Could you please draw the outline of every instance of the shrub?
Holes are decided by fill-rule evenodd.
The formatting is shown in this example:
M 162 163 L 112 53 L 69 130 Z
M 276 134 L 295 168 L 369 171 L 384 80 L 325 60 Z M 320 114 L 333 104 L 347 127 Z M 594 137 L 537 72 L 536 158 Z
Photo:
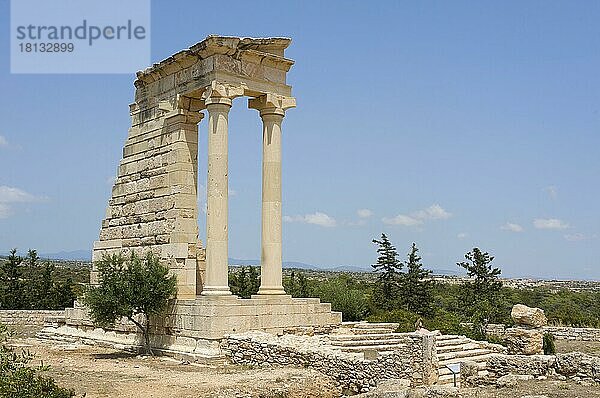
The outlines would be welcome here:
M 342 312 L 342 317 L 344 321 L 356 321 L 363 320 L 368 313 L 368 300 L 364 291 L 359 289 L 352 284 L 352 280 L 344 274 L 342 276 L 328 280 L 319 285 L 316 294 L 322 301 L 331 303 L 332 310 Z
M 70 398 L 75 395 L 74 391 L 59 387 L 52 378 L 41 375 L 38 373 L 49 369 L 45 366 L 40 366 L 36 368 L 32 368 L 27 366 L 32 358 L 31 353 L 24 351 L 18 354 L 5 345 L 8 334 L 6 327 L 0 324 L 0 398 Z
M 555 338 L 552 333 L 546 332 L 543 337 L 543 350 L 545 355 L 554 355 L 556 352 L 555 342 Z

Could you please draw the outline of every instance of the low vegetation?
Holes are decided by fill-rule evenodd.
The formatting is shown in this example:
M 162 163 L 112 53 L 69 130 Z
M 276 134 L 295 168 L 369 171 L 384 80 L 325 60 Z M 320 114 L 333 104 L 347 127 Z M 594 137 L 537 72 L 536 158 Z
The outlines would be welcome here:
M 84 278 L 89 278 L 89 272 L 85 270 L 79 270 L 75 271 L 71 269 L 59 268 L 49 261 L 42 261 L 35 250 L 29 250 L 25 257 L 18 256 L 14 248 L 5 260 L 0 260 L 0 309 L 41 309 L 48 310 L 63 309 L 67 307 L 72 307 L 77 294 L 81 291 L 82 285 L 78 283 Z
M 161 264 L 158 258 L 150 252 L 143 259 L 133 253 L 129 256 L 113 255 L 107 256 L 97 263 L 100 283 L 96 286 L 89 286 L 83 299 L 90 311 L 90 315 L 96 324 L 103 327 L 111 326 L 124 317 L 134 323 L 143 336 L 145 350 L 152 355 L 149 333 L 149 321 L 151 316 L 160 314 L 166 309 L 168 299 L 176 294 L 176 277 L 169 274 L 168 268 Z
M 42 373 L 49 369 L 45 366 L 32 367 L 28 365 L 33 358 L 32 354 L 27 351 L 18 352 L 6 345 L 6 341 L 9 335 L 7 328 L 0 323 L 0 398 L 70 398 L 75 395 L 74 391 L 59 387 L 52 378 L 43 375 Z

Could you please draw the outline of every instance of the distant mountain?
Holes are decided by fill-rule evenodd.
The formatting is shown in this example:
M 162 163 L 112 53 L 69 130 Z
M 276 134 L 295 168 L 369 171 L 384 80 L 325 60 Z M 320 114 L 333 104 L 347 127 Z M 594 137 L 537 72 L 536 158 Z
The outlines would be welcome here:
M 77 250 L 73 251 L 64 251 L 53 253 L 38 253 L 39 257 L 45 259 L 61 260 L 80 261 L 91 261 L 91 250 Z
M 282 264 L 284 268 L 294 268 L 303 269 L 318 270 L 322 268 L 309 264 L 298 262 L 287 261 Z M 232 265 L 246 266 L 251 265 L 255 266 L 260 265 L 260 260 L 247 259 L 243 259 L 229 258 L 229 264 Z

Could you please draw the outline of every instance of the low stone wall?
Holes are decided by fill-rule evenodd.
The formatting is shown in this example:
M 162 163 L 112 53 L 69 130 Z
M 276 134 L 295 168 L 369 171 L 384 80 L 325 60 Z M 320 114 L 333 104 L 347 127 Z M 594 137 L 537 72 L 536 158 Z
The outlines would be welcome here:
M 487 359 L 486 367 L 489 373 L 489 377 L 493 380 L 509 374 L 530 375 L 535 377 L 542 376 L 548 376 L 554 373 L 556 362 L 556 357 L 552 355 L 495 355 Z
M 437 380 L 437 359 L 434 336 L 412 333 L 402 334 L 397 337 L 405 342 L 394 351 L 381 353 L 376 359 L 367 360 L 360 354 L 343 352 L 327 344 L 327 336 L 301 336 L 285 335 L 280 337 L 258 332 L 251 332 L 242 334 L 226 336 L 221 343 L 222 352 L 234 363 L 241 364 L 267 366 L 278 366 L 282 365 L 304 367 L 315 369 L 332 378 L 345 393 L 367 392 L 381 381 L 388 379 L 403 379 L 410 380 L 412 386 L 434 384 Z
M 512 375 L 526 375 L 534 377 L 547 376 L 556 376 L 571 379 L 575 381 L 582 381 L 594 383 L 600 383 L 600 357 L 593 356 L 578 352 L 571 352 L 571 353 L 552 355 L 496 355 L 488 358 L 487 363 L 488 376 L 486 378 L 488 382 L 494 382 L 503 376 Z
M 600 329 L 590 328 L 567 327 L 557 326 L 548 326 L 544 328 L 545 333 L 546 332 L 552 333 L 556 339 L 565 340 L 590 341 L 600 341 Z
M 592 328 L 586 328 L 562 326 L 546 326 L 542 328 L 544 332 L 548 332 L 554 335 L 555 339 L 564 340 L 589 341 L 600 341 L 600 329 Z M 502 324 L 488 324 L 486 330 L 486 334 L 496 336 L 501 338 L 505 337 L 506 326 Z
M 64 317 L 66 311 L 62 310 L 0 310 L 0 323 L 13 326 L 37 326 L 42 327 L 45 323 L 45 319 L 48 317 Z

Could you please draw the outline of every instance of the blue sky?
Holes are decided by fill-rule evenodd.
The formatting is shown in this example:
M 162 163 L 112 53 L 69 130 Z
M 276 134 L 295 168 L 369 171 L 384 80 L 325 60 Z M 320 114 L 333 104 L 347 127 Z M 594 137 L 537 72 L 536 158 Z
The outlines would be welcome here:
M 600 3 L 595 1 L 413 2 L 361 2 L 345 1 L 249 2 L 153 1 L 151 37 L 153 63 L 212 34 L 239 36 L 289 36 L 294 41 L 285 54 L 297 62 L 288 75 L 299 107 L 288 112 L 284 122 L 283 165 L 284 259 L 327 266 L 371 264 L 377 256 L 371 240 L 386 232 L 403 257 L 414 240 L 421 250 L 426 267 L 454 270 L 466 251 L 475 246 L 492 253 L 505 275 L 600 279 L 600 73 Z M 134 74 L 14 75 L 9 68 L 9 1 L 0 2 L 0 164 L 0 253 L 14 247 L 45 252 L 86 249 L 96 240 L 129 124 L 128 105 L 132 100 Z M 230 257 L 260 258 L 261 123 L 256 111 L 247 109 L 244 99 L 237 99 L 230 115 Z M 205 184 L 206 147 L 200 147 L 199 184 Z M 206 122 L 200 124 L 200 144 L 206 143 Z M 201 212 L 200 229 L 204 237 L 204 218 Z

